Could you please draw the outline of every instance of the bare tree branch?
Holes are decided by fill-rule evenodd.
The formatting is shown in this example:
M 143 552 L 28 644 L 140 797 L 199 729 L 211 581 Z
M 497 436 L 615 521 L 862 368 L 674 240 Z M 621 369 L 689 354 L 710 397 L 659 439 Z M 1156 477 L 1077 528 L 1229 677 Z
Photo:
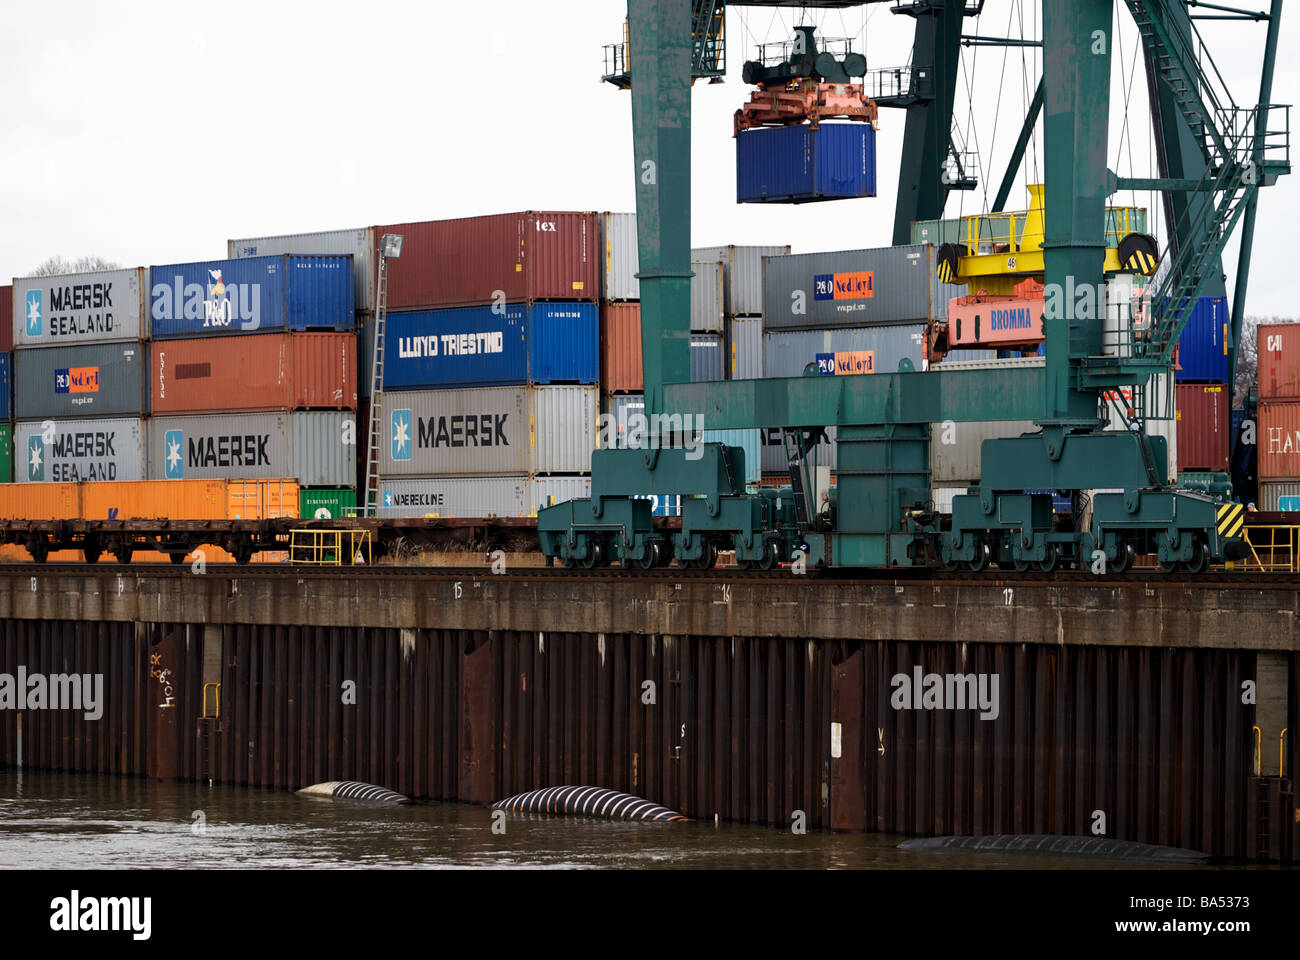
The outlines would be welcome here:
M 27 276 L 40 277 L 92 272 L 117 269 L 121 266 L 117 263 L 97 256 L 84 256 L 72 261 L 65 260 L 62 256 L 57 255 L 47 259 L 32 271 Z

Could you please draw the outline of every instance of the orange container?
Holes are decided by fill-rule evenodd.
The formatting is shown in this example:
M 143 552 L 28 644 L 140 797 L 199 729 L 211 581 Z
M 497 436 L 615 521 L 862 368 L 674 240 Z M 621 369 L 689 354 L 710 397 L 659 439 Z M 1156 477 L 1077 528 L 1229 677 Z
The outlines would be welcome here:
M 150 345 L 152 413 L 159 414 L 182 413 L 214 413 L 237 410 L 326 409 L 355 409 L 357 401 L 356 333 L 282 333 L 157 341 Z
M 1257 428 L 1258 460 L 1258 478 L 1262 481 L 1284 481 L 1300 479 L 1300 401 L 1270 401 L 1259 403 Z
M 41 520 L 74 519 L 83 515 L 83 488 L 87 484 L 69 483 L 0 483 L 0 519 Z
M 185 520 L 262 519 L 297 516 L 299 484 L 292 479 L 238 481 L 216 480 L 173 480 L 114 483 L 87 483 L 83 485 L 83 516 L 88 519 L 162 519 Z
M 639 302 L 601 303 L 601 344 L 602 378 L 606 393 L 639 392 L 643 390 L 642 344 Z
M 1257 331 L 1257 388 L 1260 401 L 1300 399 L 1300 323 L 1258 324 Z

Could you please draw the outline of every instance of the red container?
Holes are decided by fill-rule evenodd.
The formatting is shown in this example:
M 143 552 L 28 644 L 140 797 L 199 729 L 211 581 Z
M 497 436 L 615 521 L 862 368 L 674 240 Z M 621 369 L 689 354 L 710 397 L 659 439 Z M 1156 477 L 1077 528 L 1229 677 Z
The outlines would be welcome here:
M 1285 323 L 1281 324 L 1260 324 L 1257 329 L 1258 364 L 1257 369 L 1258 397 L 1262 401 L 1292 399 L 1300 399 L 1300 323 Z
M 602 380 L 606 393 L 642 392 L 643 388 L 642 343 L 639 301 L 638 302 L 602 303 L 600 312 Z
M 330 333 L 281 333 L 228 337 L 157 341 L 150 345 L 152 414 L 189 413 L 217 413 L 229 411 L 296 409 L 355 409 L 357 402 L 356 375 L 356 335 L 352 332 Z
M 1176 384 L 1177 456 L 1179 471 L 1208 471 L 1227 472 L 1229 468 L 1230 413 L 1228 387 L 1222 384 L 1181 384 Z
M 12 285 L 0 287 L 0 352 L 12 351 L 14 343 L 13 315 L 13 289 Z
M 593 213 L 555 212 L 525 212 L 463 219 L 376 226 L 373 235 L 378 248 L 385 234 L 401 234 L 404 238 L 401 257 L 388 260 L 388 309 L 414 309 L 491 304 L 501 292 L 510 303 L 532 300 L 587 301 L 598 299 L 599 250 L 597 216 Z
M 1257 431 L 1258 455 L 1258 477 L 1260 481 L 1277 481 L 1300 480 L 1300 401 L 1273 401 L 1259 405 Z

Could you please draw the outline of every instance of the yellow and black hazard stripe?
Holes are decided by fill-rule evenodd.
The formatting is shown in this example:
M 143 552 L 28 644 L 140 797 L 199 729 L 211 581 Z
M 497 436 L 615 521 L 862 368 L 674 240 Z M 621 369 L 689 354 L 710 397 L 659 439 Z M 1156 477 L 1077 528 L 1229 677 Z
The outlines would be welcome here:
M 1228 503 L 1218 508 L 1217 515 L 1217 531 L 1220 537 L 1230 539 L 1239 535 L 1244 527 L 1245 517 L 1244 508 L 1241 503 Z
M 1158 243 L 1152 235 L 1130 233 L 1122 238 L 1117 248 L 1118 259 L 1124 268 L 1149 276 L 1155 273 L 1159 260 Z
M 958 282 L 958 265 L 961 249 L 957 244 L 945 243 L 940 246 L 936 254 L 937 266 L 936 270 L 938 278 L 942 283 L 950 284 Z

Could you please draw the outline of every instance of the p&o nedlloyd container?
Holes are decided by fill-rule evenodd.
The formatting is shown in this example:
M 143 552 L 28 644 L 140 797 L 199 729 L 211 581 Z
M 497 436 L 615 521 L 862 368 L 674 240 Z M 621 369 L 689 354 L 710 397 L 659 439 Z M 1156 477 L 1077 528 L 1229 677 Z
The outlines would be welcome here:
M 597 215 L 586 212 L 530 211 L 489 216 L 377 226 L 372 233 L 377 244 L 386 233 L 404 236 L 402 256 L 388 262 L 388 309 L 393 310 L 420 309 L 540 300 L 595 300 L 599 298 L 599 240 Z
M 353 267 L 349 257 L 327 256 L 283 255 L 159 266 L 150 270 L 150 320 L 153 339 L 251 334 L 291 330 L 353 330 L 355 325 Z
M 276 255 L 306 255 L 351 256 L 356 312 L 366 314 L 373 312 L 376 277 L 374 262 L 376 246 L 372 227 L 228 240 L 228 257 L 233 260 Z
M 384 380 L 384 390 L 412 390 L 480 385 L 543 384 L 562 382 L 593 384 L 599 381 L 599 330 L 597 304 L 589 302 L 533 302 L 535 303 L 390 313 L 387 319 Z
M 351 486 L 355 483 L 358 445 L 355 415 L 351 412 L 321 411 L 154 417 L 151 423 L 149 469 L 151 479 L 261 479 L 293 477 L 303 486 Z
M 13 342 L 20 348 L 141 340 L 149 335 L 148 318 L 145 309 L 146 269 L 135 268 L 55 276 L 16 279 L 13 288 L 14 313 L 11 317 Z
M 143 343 L 130 342 L 67 347 L 50 347 L 17 351 L 15 355 L 15 417 L 19 420 L 66 417 L 80 419 L 91 417 L 140 417 L 148 411 L 148 389 L 146 376 L 147 354 Z
M 598 389 L 580 386 L 512 386 L 502 387 L 450 389 L 396 393 L 384 397 L 381 475 L 385 477 L 423 476 L 462 477 L 502 475 L 589 474 L 591 453 L 596 441 Z
M 936 274 L 936 248 L 928 243 L 880 248 L 771 257 L 765 259 L 763 312 L 766 331 L 833 328 L 858 328 L 886 325 L 920 324 L 946 318 L 950 299 L 967 295 L 967 286 L 942 284 Z
M 61 420 L 20 422 L 15 427 L 15 442 L 19 459 L 15 480 L 19 482 L 75 482 L 140 481 L 148 479 L 147 421 L 140 419 Z

